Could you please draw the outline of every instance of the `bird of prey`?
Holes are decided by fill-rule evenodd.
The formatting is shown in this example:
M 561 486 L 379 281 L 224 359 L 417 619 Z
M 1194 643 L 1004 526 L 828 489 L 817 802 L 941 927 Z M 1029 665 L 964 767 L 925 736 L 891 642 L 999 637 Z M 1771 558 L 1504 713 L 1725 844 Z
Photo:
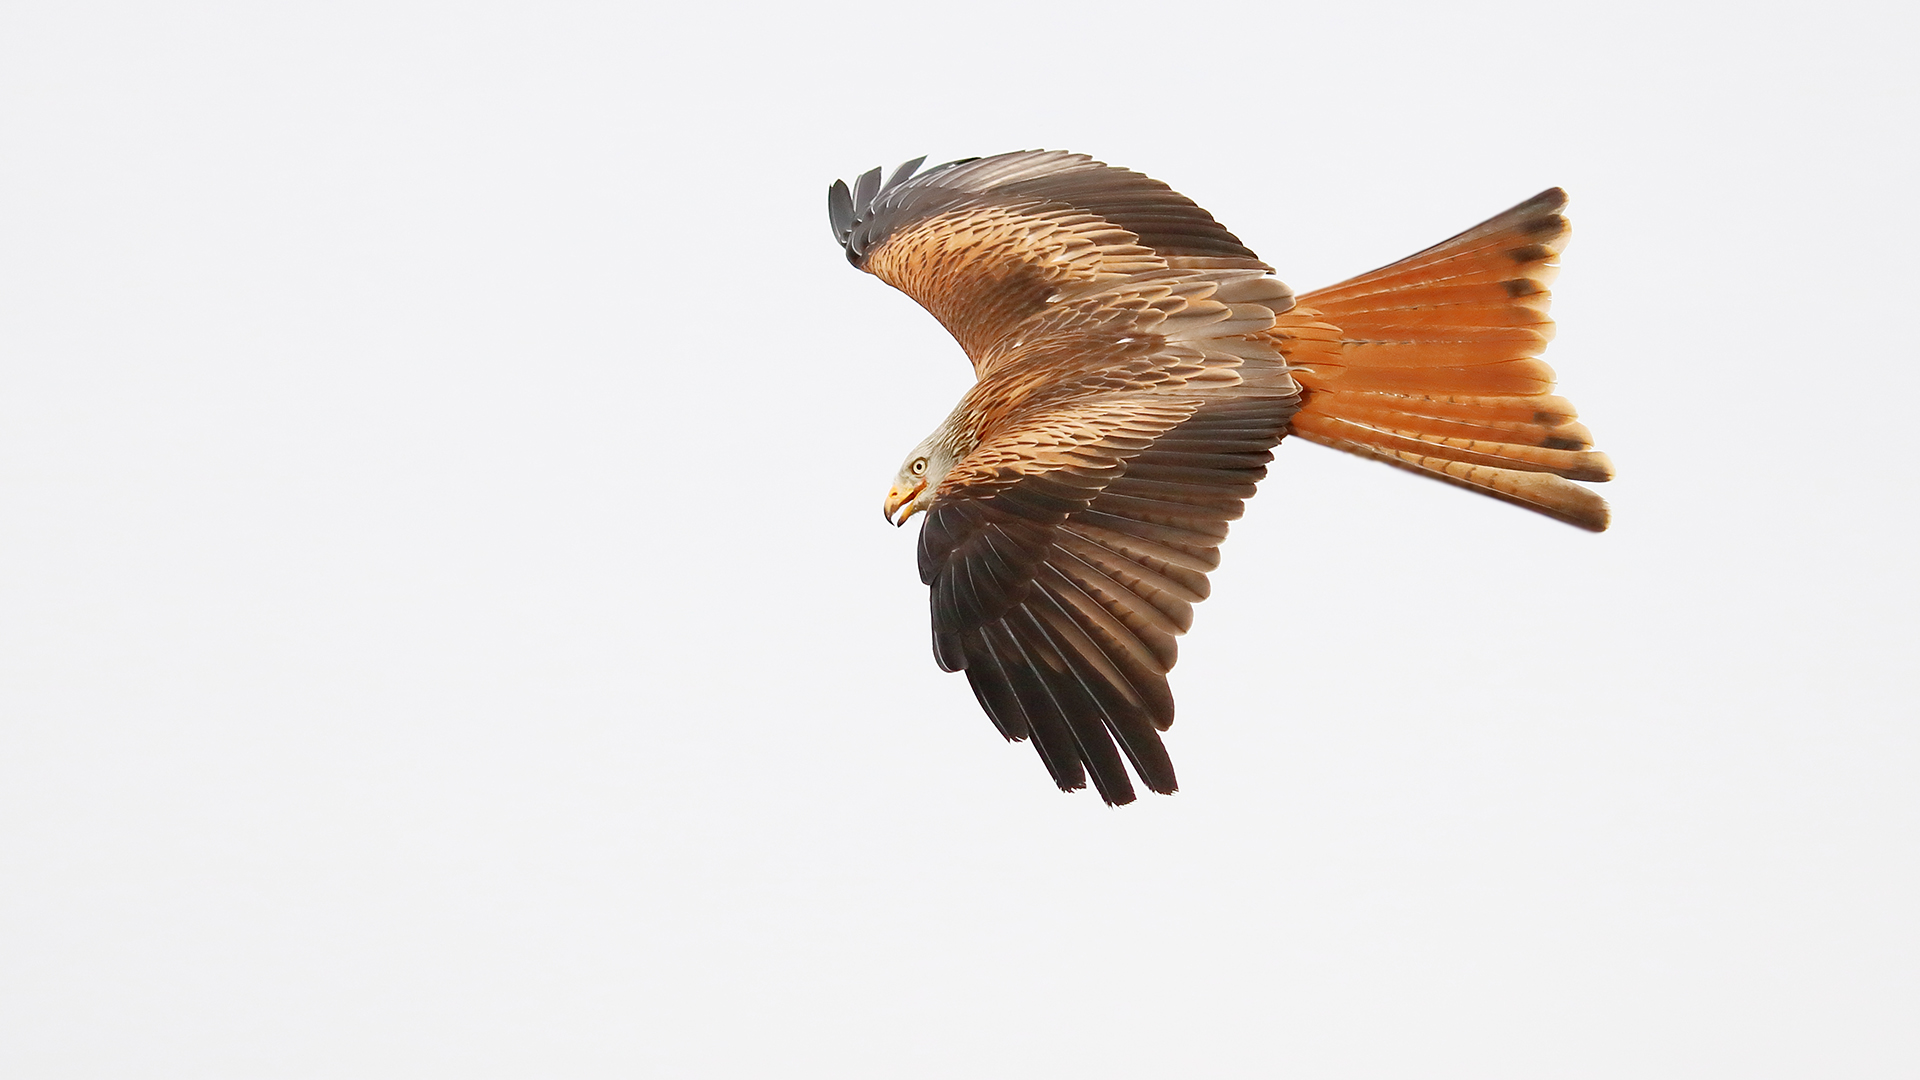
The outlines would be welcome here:
M 906 457 L 883 504 L 895 525 L 923 513 L 917 561 L 931 595 L 933 655 L 945 671 L 964 671 L 981 706 L 1007 740 L 1030 739 L 1061 790 L 1094 786 L 1109 805 L 1135 799 L 1126 764 L 1155 793 L 1176 791 L 1175 771 L 1160 737 L 1175 715 L 1166 678 L 1227 531 L 1264 475 L 1274 447 L 1288 434 L 1406 468 L 1599 532 L 1608 526 L 1607 504 L 1577 481 L 1607 481 L 1613 472 L 1538 357 L 1552 334 L 1547 292 L 1568 234 L 1564 192 L 1555 188 L 1404 260 L 1297 298 L 1257 255 L 1197 204 L 1151 178 L 1074 153 L 1028 150 L 919 169 L 925 158 L 830 186 L 829 222 L 850 263 L 908 294 L 944 325 L 971 361 L 978 379 L 944 421 Z

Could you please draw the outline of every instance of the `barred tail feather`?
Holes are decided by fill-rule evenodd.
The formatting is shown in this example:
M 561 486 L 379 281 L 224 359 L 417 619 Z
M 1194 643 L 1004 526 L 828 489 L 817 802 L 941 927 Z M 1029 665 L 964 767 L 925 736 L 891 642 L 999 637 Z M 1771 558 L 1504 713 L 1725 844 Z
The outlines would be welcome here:
M 1294 417 L 1294 434 L 1308 440 L 1391 464 L 1507 501 L 1591 531 L 1604 531 L 1610 523 L 1610 511 L 1605 501 L 1590 489 L 1551 473 L 1498 467 L 1386 445 L 1372 438 L 1353 439 L 1343 437 L 1336 421 L 1302 412 Z
M 1552 189 L 1415 256 L 1306 295 L 1265 334 L 1285 353 L 1304 394 L 1289 433 L 1304 439 L 1386 462 L 1482 492 L 1594 531 L 1605 530 L 1610 519 L 1605 501 L 1573 481 L 1605 482 L 1614 472 L 1567 400 L 1552 395 L 1554 372 L 1537 357 L 1553 334 L 1548 291 L 1569 232 L 1561 189 Z

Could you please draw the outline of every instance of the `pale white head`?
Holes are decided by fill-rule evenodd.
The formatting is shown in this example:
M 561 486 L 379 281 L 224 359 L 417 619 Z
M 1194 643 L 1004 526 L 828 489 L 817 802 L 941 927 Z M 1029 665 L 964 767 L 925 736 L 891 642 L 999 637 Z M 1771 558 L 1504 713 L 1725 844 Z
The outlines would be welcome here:
M 899 527 L 915 514 L 928 510 L 941 483 L 964 453 L 960 445 L 963 428 L 960 408 L 909 453 L 895 477 L 886 497 L 884 511 L 887 520 Z

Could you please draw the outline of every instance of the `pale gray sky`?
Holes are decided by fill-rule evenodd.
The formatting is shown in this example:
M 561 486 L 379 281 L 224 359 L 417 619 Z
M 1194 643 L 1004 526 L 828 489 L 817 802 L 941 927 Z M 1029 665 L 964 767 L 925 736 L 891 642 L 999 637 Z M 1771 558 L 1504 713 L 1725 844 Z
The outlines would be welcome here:
M 817 1076 L 1894 1077 L 1920 1070 L 1913 509 L 1915 90 L 1904 27 L 1843 3 L 1804 16 L 1737 5 L 955 5 L 689 6 L 665 16 L 637 4 L 25 4 L 0 15 L 0 990 L 0 1074 L 23 1077 Z M 1003 744 L 960 679 L 934 667 L 912 541 L 878 514 L 889 475 L 971 378 L 959 351 L 913 303 L 846 265 L 824 217 L 828 182 L 925 153 L 934 161 L 1029 147 L 1074 149 L 1163 178 L 1210 209 L 1303 292 L 1414 252 L 1555 183 L 1574 200 L 1549 361 L 1616 466 L 1614 531 L 1599 537 L 1311 445 L 1287 444 L 1234 536 L 1173 677 L 1181 718 L 1167 737 L 1185 790 L 1118 810 L 1055 791 L 1029 747 Z

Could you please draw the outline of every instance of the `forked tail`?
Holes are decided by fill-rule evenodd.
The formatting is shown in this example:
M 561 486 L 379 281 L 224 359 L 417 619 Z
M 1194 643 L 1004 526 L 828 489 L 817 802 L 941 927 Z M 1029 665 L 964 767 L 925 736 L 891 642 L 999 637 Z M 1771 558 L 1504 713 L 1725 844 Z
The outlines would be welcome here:
M 1593 451 L 1590 434 L 1566 399 L 1551 395 L 1555 374 L 1538 357 L 1554 331 L 1547 309 L 1557 256 L 1568 238 L 1564 190 L 1550 189 L 1468 231 L 1389 266 L 1302 296 L 1268 334 L 1277 340 L 1305 391 L 1289 432 L 1303 439 L 1377 459 L 1480 491 L 1593 531 L 1605 530 L 1610 520 L 1605 500 L 1574 481 L 1606 481 L 1614 474 L 1606 455 Z

